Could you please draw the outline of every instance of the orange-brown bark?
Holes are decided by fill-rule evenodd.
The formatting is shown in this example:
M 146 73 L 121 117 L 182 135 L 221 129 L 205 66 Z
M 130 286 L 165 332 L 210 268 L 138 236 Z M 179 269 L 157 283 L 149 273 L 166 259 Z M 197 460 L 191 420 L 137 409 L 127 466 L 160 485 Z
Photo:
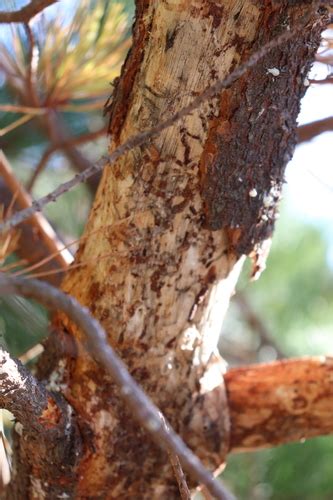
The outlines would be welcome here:
M 323 356 L 310 358 L 293 359 L 229 370 L 225 375 L 231 424 L 230 451 L 247 451 L 255 449 L 269 447 L 322 435 L 333 433 L 333 358 Z

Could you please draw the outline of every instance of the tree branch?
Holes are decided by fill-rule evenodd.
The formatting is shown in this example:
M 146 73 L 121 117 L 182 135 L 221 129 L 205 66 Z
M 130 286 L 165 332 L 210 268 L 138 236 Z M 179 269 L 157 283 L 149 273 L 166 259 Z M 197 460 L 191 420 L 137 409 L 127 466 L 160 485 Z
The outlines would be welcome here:
M 44 386 L 36 380 L 20 361 L 12 359 L 7 351 L 0 347 L 0 378 L 1 382 L 0 397 L 0 407 L 12 412 L 18 421 L 25 427 L 28 434 L 35 433 L 37 435 L 46 431 L 51 427 L 56 427 L 60 412 L 57 404 L 50 393 L 46 390 Z
M 74 145 L 66 126 L 65 122 L 61 119 L 60 115 L 53 110 L 49 110 L 47 114 L 40 117 L 40 121 L 42 122 L 50 141 L 54 145 L 61 144 L 61 149 L 76 171 L 80 173 L 94 166 L 93 163 L 84 156 L 81 153 Z M 89 177 L 88 181 L 88 185 L 92 193 L 96 192 L 100 179 L 100 175 L 94 175 Z M 83 144 L 85 136 L 91 139 L 91 134 L 86 134 L 81 141 L 76 140 L 77 144 Z M 106 135 L 106 130 L 104 127 L 103 129 Z
M 333 117 L 330 117 L 319 120 L 297 127 L 298 144 L 309 141 L 318 135 L 325 132 L 333 131 Z
M 77 137 L 72 137 L 69 139 L 61 141 L 51 144 L 49 148 L 45 151 L 33 173 L 26 186 L 27 191 L 30 192 L 34 185 L 37 178 L 44 169 L 53 153 L 59 149 L 65 150 L 69 148 L 92 141 L 102 136 L 107 134 L 107 127 L 102 127 L 102 128 L 92 132 L 87 133 Z
M 18 10 L 14 11 L 0 11 L 0 23 L 27 23 L 36 15 L 47 7 L 59 0 L 32 0 L 30 3 Z
M 51 286 L 37 281 L 11 277 L 3 274 L 0 278 L 0 294 L 7 293 L 21 294 L 27 297 L 31 297 L 54 309 L 61 309 L 71 320 L 75 322 L 85 335 L 88 351 L 99 364 L 112 376 L 114 381 L 119 387 L 122 398 L 131 409 L 136 420 L 146 429 L 158 446 L 178 456 L 182 465 L 199 484 L 203 484 L 214 497 L 223 500 L 232 500 L 232 496 L 221 483 L 216 481 L 211 474 L 204 467 L 200 461 L 162 417 L 159 411 L 130 375 L 126 367 L 110 345 L 108 344 L 105 332 L 101 325 L 92 317 L 87 309 L 79 304 L 74 298 Z
M 260 317 L 256 314 L 244 293 L 239 292 L 235 295 L 234 300 L 239 307 L 244 319 L 248 325 L 254 332 L 258 334 L 260 340 L 261 346 L 267 345 L 272 347 L 276 351 L 277 357 L 281 359 L 286 357 L 286 356 L 279 347 L 268 330 L 265 324 Z
M 170 452 L 168 453 L 170 462 L 173 468 L 173 469 L 178 485 L 181 499 L 184 500 L 191 500 L 191 496 L 186 480 L 186 478 L 182 469 L 178 456 L 173 453 Z
M 0 407 L 11 411 L 18 422 L 15 427 L 18 434 L 24 433 L 25 437 L 23 444 L 24 452 L 32 455 L 43 472 L 43 479 L 54 484 L 58 481 L 57 494 L 72 494 L 75 483 L 75 475 L 74 470 L 81 453 L 81 443 L 78 430 L 71 407 L 60 396 L 51 393 L 25 368 L 21 362 L 10 357 L 9 353 L 0 346 Z M 17 498 L 11 489 L 14 485 L 9 485 L 8 498 Z
M 230 451 L 249 451 L 254 449 L 270 447 L 317 436 L 333 433 L 333 386 L 332 382 L 333 370 L 333 358 L 327 357 L 309 357 L 307 358 L 293 359 L 246 367 L 230 369 L 225 375 L 225 381 L 228 397 L 231 425 Z
M 52 254 L 57 254 L 53 262 L 49 262 L 40 269 L 46 271 L 57 269 L 66 269 L 73 259 L 69 251 L 63 249 L 63 245 L 59 240 L 53 229 L 42 214 L 34 214 L 27 223 L 20 225 L 20 244 L 17 250 L 18 255 L 29 262 L 34 263 L 42 259 L 47 255 Z M 0 183 L 1 201 L 5 206 L 9 206 L 14 195 L 15 197 L 15 207 L 23 209 L 30 206 L 32 202 L 30 197 L 16 178 L 5 155 L 0 150 L 0 177 L 3 178 L 8 189 Z M 52 283 L 59 284 L 59 276 L 56 275 L 49 278 Z
M 145 143 L 150 139 L 156 136 L 161 132 L 189 114 L 196 109 L 203 103 L 211 99 L 224 89 L 226 89 L 246 73 L 249 69 L 253 67 L 266 55 L 273 49 L 288 41 L 295 33 L 304 28 L 303 24 L 292 30 L 286 31 L 266 44 L 255 52 L 245 63 L 240 65 L 225 78 L 217 81 L 214 85 L 208 87 L 199 95 L 193 99 L 191 103 L 174 114 L 169 118 L 150 129 L 131 137 L 124 143 L 118 147 L 108 156 L 103 157 L 93 165 L 81 173 L 76 175 L 70 180 L 60 185 L 53 191 L 47 195 L 33 202 L 30 207 L 17 213 L 12 217 L 0 225 L 0 232 L 4 231 L 15 226 L 35 213 L 42 210 L 45 206 L 51 202 L 55 202 L 59 197 L 80 183 L 85 181 L 108 165 L 112 165 L 116 160 L 127 152 Z

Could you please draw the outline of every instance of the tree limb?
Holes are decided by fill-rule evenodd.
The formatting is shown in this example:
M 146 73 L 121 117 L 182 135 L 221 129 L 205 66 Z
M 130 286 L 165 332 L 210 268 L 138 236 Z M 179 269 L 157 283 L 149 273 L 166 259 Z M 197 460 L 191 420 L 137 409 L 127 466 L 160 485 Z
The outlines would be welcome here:
M 36 15 L 47 7 L 59 0 L 32 0 L 31 2 L 20 9 L 15 11 L 0 11 L 0 23 L 27 23 Z
M 322 435 L 333 433 L 333 358 L 324 356 L 285 360 L 259 365 L 230 369 L 225 375 L 225 381 L 228 397 L 231 425 L 230 451 L 249 451 L 254 449 L 270 447 Z
M 126 367 L 110 345 L 108 344 L 105 332 L 101 325 L 91 316 L 87 308 L 83 307 L 72 297 L 57 289 L 39 281 L 12 277 L 2 274 L 0 278 L 0 294 L 7 293 L 21 294 L 27 297 L 31 297 L 54 309 L 61 309 L 71 320 L 75 322 L 85 335 L 88 351 L 94 358 L 112 377 L 115 383 L 119 386 L 122 398 L 131 409 L 136 420 L 146 429 L 158 446 L 178 456 L 180 461 L 183 466 L 199 484 L 203 484 L 214 497 L 223 500 L 232 500 L 232 496 L 221 483 L 216 481 L 211 474 L 204 467 L 196 456 L 161 416 L 160 412 L 129 374 Z
M 329 117 L 319 120 L 297 127 L 298 144 L 309 141 L 315 137 L 325 132 L 333 131 L 333 117 Z
M 34 201 L 30 207 L 17 213 L 12 217 L 0 225 L 0 232 L 15 226 L 36 212 L 40 211 L 48 204 L 55 201 L 62 195 L 80 183 L 85 181 L 93 175 L 102 170 L 107 166 L 113 164 L 116 160 L 127 152 L 145 143 L 150 139 L 157 136 L 161 132 L 189 114 L 199 107 L 203 103 L 211 99 L 217 94 L 230 86 L 242 76 L 251 68 L 255 66 L 259 61 L 273 49 L 288 41 L 294 34 L 305 27 L 299 24 L 294 30 L 286 31 L 266 44 L 252 55 L 248 59 L 245 63 L 240 65 L 225 78 L 216 82 L 215 84 L 207 88 L 200 94 L 192 100 L 190 104 L 184 107 L 169 118 L 148 130 L 142 132 L 129 138 L 127 141 L 118 147 L 108 156 L 103 157 L 93 165 L 81 173 L 76 175 L 68 181 L 59 185 L 56 189 L 47 195 L 39 199 Z

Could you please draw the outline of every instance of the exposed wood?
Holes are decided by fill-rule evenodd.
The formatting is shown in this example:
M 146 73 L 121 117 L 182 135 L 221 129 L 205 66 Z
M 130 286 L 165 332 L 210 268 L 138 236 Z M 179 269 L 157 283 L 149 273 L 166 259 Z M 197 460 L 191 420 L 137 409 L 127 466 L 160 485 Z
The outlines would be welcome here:
M 241 368 L 230 369 L 225 375 L 231 423 L 230 451 L 246 451 L 269 447 L 322 435 L 333 433 L 333 358 L 322 356 L 288 360 Z

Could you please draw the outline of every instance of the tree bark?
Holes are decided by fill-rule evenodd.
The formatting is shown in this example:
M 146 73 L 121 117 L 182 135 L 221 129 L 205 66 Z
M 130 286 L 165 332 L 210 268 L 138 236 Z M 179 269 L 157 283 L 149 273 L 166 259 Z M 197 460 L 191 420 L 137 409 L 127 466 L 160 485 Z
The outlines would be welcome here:
M 230 451 L 246 451 L 279 445 L 312 437 L 332 433 L 333 427 L 332 407 L 333 401 L 333 362 L 332 358 L 323 356 L 310 358 L 292 359 L 248 367 L 232 369 L 225 374 L 231 425 Z
M 86 265 L 69 271 L 62 288 L 91 309 L 107 331 L 109 341 L 126 363 L 131 373 L 186 441 L 212 471 L 220 467 L 230 446 L 230 421 L 223 375 L 224 363 L 216 351 L 221 322 L 240 270 L 244 254 L 253 254 L 255 272 L 259 270 L 262 245 L 272 233 L 286 163 L 292 154 L 299 103 L 305 89 L 303 82 L 316 51 L 323 25 L 324 11 L 311 1 L 271 1 L 243 0 L 221 2 L 209 0 L 138 0 L 133 36 L 133 46 L 125 62 L 111 109 L 110 131 L 112 136 L 112 149 L 137 132 L 152 127 L 188 103 L 208 86 L 222 78 L 264 44 L 284 31 L 303 26 L 284 46 L 276 48 L 235 84 L 145 145 L 132 151 L 105 170 L 85 232 L 100 230 L 81 244 L 76 261 Z M 179 491 L 168 457 L 155 447 L 147 434 L 134 423 L 111 380 L 84 350 L 80 331 L 62 315 L 55 322 L 57 328 L 73 336 L 77 344 L 76 358 L 59 353 L 55 334 L 49 343 L 40 376 L 51 377 L 61 369 L 63 393 L 77 413 L 86 451 L 78 469 L 77 498 L 179 498 Z

